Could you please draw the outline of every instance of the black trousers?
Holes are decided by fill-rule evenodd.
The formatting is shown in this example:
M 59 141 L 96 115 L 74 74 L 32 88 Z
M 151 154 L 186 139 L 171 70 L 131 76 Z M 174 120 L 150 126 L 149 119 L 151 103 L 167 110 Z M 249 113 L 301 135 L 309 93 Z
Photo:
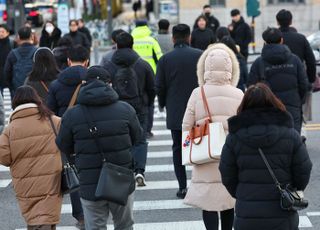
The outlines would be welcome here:
M 180 130 L 171 130 L 171 133 L 173 141 L 172 152 L 173 150 L 173 158 L 174 168 L 175 174 L 179 184 L 179 188 L 181 189 L 185 189 L 187 185 L 187 182 L 186 169 L 184 165 L 182 165 L 182 131 Z
M 219 228 L 219 221 L 218 212 L 214 211 L 207 211 L 203 210 L 203 220 L 207 230 L 218 230 Z M 221 220 L 221 230 L 232 230 L 234 219 L 234 209 L 231 209 L 227 210 L 220 212 Z

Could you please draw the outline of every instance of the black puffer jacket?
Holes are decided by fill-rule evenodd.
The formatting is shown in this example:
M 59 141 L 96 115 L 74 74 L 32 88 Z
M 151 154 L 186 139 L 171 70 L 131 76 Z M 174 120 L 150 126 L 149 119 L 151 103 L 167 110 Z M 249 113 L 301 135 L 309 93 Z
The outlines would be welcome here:
M 82 106 L 87 106 L 93 120 L 98 130 L 98 134 L 102 148 L 107 157 L 108 161 L 114 164 L 129 168 L 133 167 L 132 157 L 130 152 L 131 148 L 137 141 L 141 133 L 140 125 L 133 108 L 128 104 L 124 102 L 118 101 L 118 96 L 115 91 L 99 80 L 95 80 L 81 87 L 78 99 L 78 105 L 67 111 L 62 119 L 60 131 L 56 141 L 59 148 L 64 152 L 68 154 L 72 153 L 76 153 L 76 166 L 79 172 L 80 182 L 80 196 L 84 199 L 93 201 L 96 200 L 95 192 L 101 169 L 102 163 L 102 158 L 93 138 L 89 130 L 87 122 L 82 110 Z M 134 191 L 134 183 L 130 190 Z
M 264 73 L 266 81 L 275 95 L 284 103 L 287 109 L 291 114 L 294 120 L 294 127 L 299 132 L 301 131 L 302 119 L 302 106 L 305 95 L 308 89 L 308 81 L 305 70 L 299 58 L 291 53 L 287 46 L 278 44 L 271 44 L 269 45 L 265 45 L 262 51 L 262 57 L 258 58 L 253 64 L 251 68 L 247 84 L 249 86 L 263 80 L 262 73 Z M 263 59 L 263 65 L 260 64 Z
M 207 28 L 205 29 L 197 29 L 193 30 L 191 37 L 191 45 L 194 49 L 195 48 L 203 50 L 206 50 L 209 45 L 215 43 L 216 41 L 216 39 L 211 29 Z
M 61 30 L 59 28 L 55 27 L 54 32 L 53 30 L 51 37 L 45 29 L 42 30 L 42 34 L 41 34 L 39 46 L 42 47 L 47 47 L 51 49 L 54 49 L 57 45 L 60 39 L 61 35 Z
M 219 168 L 222 176 L 222 181 L 225 186 L 231 195 L 236 198 L 236 207 L 235 230 L 298 230 L 299 217 L 297 212 L 293 212 L 283 211 L 280 207 L 280 195 L 258 151 L 258 147 L 262 149 L 276 176 L 281 184 L 290 184 L 300 190 L 304 190 L 309 181 L 312 164 L 310 160 L 305 146 L 302 142 L 300 136 L 293 128 L 293 124 L 291 116 L 287 113 L 271 108 L 247 110 L 239 115 L 229 119 L 229 134 L 223 149 Z
M 246 58 L 247 58 L 249 53 L 248 46 L 251 41 L 252 36 L 251 35 L 251 30 L 249 25 L 244 21 L 243 17 L 242 16 L 239 22 L 234 22 L 232 23 L 233 29 L 234 30 L 230 31 L 231 36 L 234 40 L 236 43 L 236 44 L 240 46 L 240 51 L 242 55 Z
M 74 66 L 66 69 L 58 75 L 58 79 L 53 81 L 50 85 L 47 100 L 47 105 L 57 116 L 61 117 L 67 109 L 71 99 L 77 87 L 82 81 L 87 73 L 87 69 L 81 66 Z
M 71 39 L 74 46 L 77 45 L 81 45 L 88 49 L 89 51 L 91 47 L 91 45 L 85 34 L 79 31 L 75 31 L 77 32 L 71 32 L 67 34 L 66 34 L 63 36 Z

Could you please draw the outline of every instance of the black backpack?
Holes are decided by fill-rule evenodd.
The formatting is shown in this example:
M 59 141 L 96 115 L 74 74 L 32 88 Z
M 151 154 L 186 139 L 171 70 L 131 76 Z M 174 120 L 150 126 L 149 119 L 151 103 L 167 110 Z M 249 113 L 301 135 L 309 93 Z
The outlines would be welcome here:
M 113 78 L 112 85 L 114 89 L 118 94 L 119 95 L 119 99 L 128 103 L 135 109 L 137 114 L 139 114 L 142 110 L 143 105 L 142 100 L 141 89 L 140 91 L 138 76 L 135 70 L 134 71 L 134 66 L 136 65 L 139 60 L 138 58 L 132 65 L 128 66 L 118 66 L 117 70 Z

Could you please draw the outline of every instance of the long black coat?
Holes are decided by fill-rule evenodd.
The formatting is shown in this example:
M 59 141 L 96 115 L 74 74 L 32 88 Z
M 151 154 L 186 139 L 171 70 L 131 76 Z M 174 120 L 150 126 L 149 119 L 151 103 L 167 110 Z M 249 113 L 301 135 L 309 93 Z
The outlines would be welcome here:
M 67 109 L 71 99 L 77 87 L 81 83 L 85 76 L 87 72 L 86 68 L 79 66 L 74 66 L 66 69 L 58 75 L 57 81 L 56 79 L 50 84 L 49 91 L 47 99 L 47 105 L 57 116 L 61 117 Z
M 305 146 L 302 142 L 299 134 L 293 128 L 293 123 L 290 114 L 271 108 L 246 110 L 239 115 L 229 119 L 229 134 L 223 149 L 219 168 L 221 173 L 223 183 L 229 192 L 236 200 L 235 213 L 236 211 L 235 226 L 235 230 L 298 230 L 299 217 L 297 212 L 293 212 L 283 211 L 280 207 L 280 195 L 258 151 L 258 147 L 262 149 L 276 176 L 281 184 L 290 184 L 300 190 L 304 190 L 309 181 L 312 164 L 310 160 Z
M 68 154 L 76 153 L 75 164 L 78 170 L 80 179 L 80 196 L 84 199 L 93 201 L 96 200 L 95 193 L 102 165 L 102 158 L 99 150 L 91 134 L 85 117 L 81 108 L 83 106 L 88 106 L 88 110 L 97 128 L 102 150 L 103 150 L 108 162 L 128 168 L 132 169 L 133 165 L 133 159 L 130 152 L 132 146 L 136 143 L 140 136 L 141 130 L 139 122 L 136 116 L 135 111 L 130 105 L 124 102 L 118 101 L 118 96 L 114 90 L 101 81 L 95 80 L 86 85 L 82 86 L 77 100 L 78 105 L 68 110 L 62 118 L 60 130 L 56 142 L 58 147 L 64 152 Z M 134 183 L 131 189 L 131 193 L 134 189 Z
M 253 64 L 249 73 L 248 86 L 249 86 L 263 80 L 262 74 L 263 72 L 267 83 L 275 94 L 285 105 L 287 109 L 291 114 L 294 120 L 294 127 L 299 132 L 301 131 L 302 119 L 302 106 L 306 92 L 308 91 L 308 82 L 305 70 L 299 58 L 291 53 L 287 46 L 278 44 L 274 44 L 270 45 L 265 45 L 262 51 L 262 57 L 258 58 Z M 263 59 L 263 65 L 260 64 Z
M 307 74 L 309 82 L 312 83 L 315 81 L 316 77 L 316 63 L 314 55 L 309 43 L 305 36 L 301 34 L 296 32 L 289 28 L 282 28 L 281 26 L 280 30 L 282 31 L 283 35 L 284 44 L 288 46 L 292 53 L 298 56 L 303 63 L 305 63 L 306 67 Z
M 39 46 L 42 47 L 47 47 L 51 49 L 53 49 L 57 46 L 59 41 L 61 37 L 61 30 L 59 28 L 55 27 L 54 32 L 53 30 L 51 37 L 45 29 L 42 30 L 42 33 L 40 39 Z
M 88 49 L 89 51 L 91 47 L 91 45 L 85 34 L 79 31 L 75 32 L 71 32 L 67 34 L 64 35 L 64 37 L 70 38 L 72 41 L 73 45 L 81 45 Z
M 6 60 L 10 52 L 14 47 L 12 47 L 13 43 L 10 41 L 9 36 L 3 39 L 0 39 L 0 51 L 1 49 L 0 56 L 0 87 L 3 88 L 7 85 L 5 79 L 4 67 L 5 67 Z
M 194 88 L 198 87 L 197 75 L 196 73 L 198 60 L 202 54 L 201 50 L 192 48 L 188 45 L 184 43 L 176 44 L 174 50 L 162 56 L 159 61 L 157 66 L 156 81 L 156 89 L 160 107 L 166 107 L 167 111 L 167 128 L 171 130 L 182 130 L 182 122 L 183 118 L 189 98 Z
M 191 37 L 191 45 L 194 49 L 195 48 L 203 50 L 206 50 L 209 45 L 212 44 L 216 42 L 216 39 L 211 29 L 207 28 L 203 30 L 201 29 L 197 29 L 193 30 Z
M 251 29 L 249 25 L 244 21 L 243 17 L 241 17 L 240 21 L 232 24 L 234 30 L 230 31 L 231 36 L 234 40 L 236 43 L 236 44 L 240 46 L 240 51 L 243 56 L 247 58 L 249 53 L 248 46 L 251 41 L 252 36 L 251 33 Z

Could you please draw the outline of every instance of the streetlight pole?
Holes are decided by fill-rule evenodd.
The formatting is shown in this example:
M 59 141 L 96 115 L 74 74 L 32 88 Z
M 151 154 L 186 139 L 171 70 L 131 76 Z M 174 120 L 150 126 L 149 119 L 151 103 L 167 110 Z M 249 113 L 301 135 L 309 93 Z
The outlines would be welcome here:
M 112 24 L 113 17 L 112 12 L 112 0 L 107 0 L 108 2 L 107 6 L 108 18 L 108 37 L 111 44 L 111 35 L 113 30 L 112 26 L 113 22 Z

